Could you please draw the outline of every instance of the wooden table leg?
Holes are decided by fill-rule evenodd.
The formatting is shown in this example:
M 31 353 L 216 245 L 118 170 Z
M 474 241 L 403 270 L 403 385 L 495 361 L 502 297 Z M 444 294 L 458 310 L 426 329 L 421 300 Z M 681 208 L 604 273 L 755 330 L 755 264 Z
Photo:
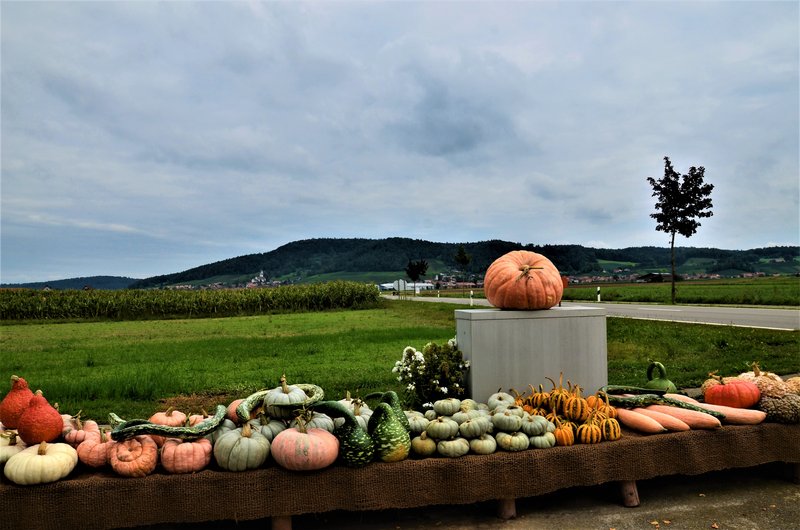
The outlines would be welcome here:
M 292 516 L 272 516 L 271 519 L 271 524 L 272 530 L 292 530 Z
M 502 519 L 511 519 L 516 517 L 516 511 L 515 498 L 510 499 L 500 499 L 496 502 L 498 502 L 497 516 Z
M 636 507 L 640 504 L 636 482 L 636 481 L 631 480 L 629 481 L 621 481 L 620 484 L 624 507 Z

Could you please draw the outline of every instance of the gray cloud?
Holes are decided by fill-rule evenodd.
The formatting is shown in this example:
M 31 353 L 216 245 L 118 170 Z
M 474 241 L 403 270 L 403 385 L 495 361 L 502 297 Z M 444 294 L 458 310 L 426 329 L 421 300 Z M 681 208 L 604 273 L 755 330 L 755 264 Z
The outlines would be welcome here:
M 307 237 L 373 237 L 406 236 L 445 241 L 471 241 L 494 238 L 531 243 L 571 243 L 619 246 L 667 244 L 648 217 L 654 205 L 645 177 L 663 175 L 662 156 L 669 155 L 680 172 L 701 164 L 714 186 L 714 214 L 685 245 L 731 248 L 800 243 L 798 121 L 800 96 L 798 6 L 792 3 L 349 3 L 207 3 L 203 2 L 35 3 L 8 2 L 2 6 L 2 198 L 2 282 L 104 274 L 143 276 L 167 273 L 235 255 L 270 250 L 286 242 Z

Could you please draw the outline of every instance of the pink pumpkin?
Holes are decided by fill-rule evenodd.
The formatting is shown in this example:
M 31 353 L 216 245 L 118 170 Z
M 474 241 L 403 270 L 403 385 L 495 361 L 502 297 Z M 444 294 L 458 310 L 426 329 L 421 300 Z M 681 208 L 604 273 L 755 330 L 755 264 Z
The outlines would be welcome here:
M 298 427 L 286 429 L 277 434 L 273 440 L 270 449 L 274 459 L 280 466 L 290 470 L 299 471 L 319 470 L 329 466 L 335 462 L 338 456 L 339 448 L 339 441 L 334 435 L 323 429 L 318 428 L 302 429 Z
M 165 470 L 170 473 L 190 473 L 199 471 L 205 468 L 211 462 L 212 444 L 207 438 L 201 438 L 197 440 L 187 441 L 175 438 L 167 438 L 162 447 L 161 452 L 161 463 Z

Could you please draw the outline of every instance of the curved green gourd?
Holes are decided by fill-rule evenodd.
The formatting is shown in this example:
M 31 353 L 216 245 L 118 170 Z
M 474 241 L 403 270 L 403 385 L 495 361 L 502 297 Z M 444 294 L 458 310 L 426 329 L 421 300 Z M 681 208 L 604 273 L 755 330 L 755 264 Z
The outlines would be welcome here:
M 191 427 L 174 427 L 152 423 L 146 420 L 136 419 L 119 423 L 115 425 L 111 432 L 111 438 L 116 441 L 122 441 L 143 434 L 157 435 L 188 440 L 201 438 L 214 432 L 224 420 L 226 412 L 226 407 L 218 404 L 214 415 Z M 113 421 L 119 420 L 119 417 L 111 412 L 110 416 Z
M 343 418 L 345 423 L 333 429 L 333 433 L 340 442 L 339 455 L 340 460 L 348 467 L 362 467 L 374 460 L 375 450 L 374 441 L 370 436 L 359 424 L 353 412 L 340 402 L 330 401 L 319 401 L 313 405 L 313 410 L 327 415 L 333 418 Z

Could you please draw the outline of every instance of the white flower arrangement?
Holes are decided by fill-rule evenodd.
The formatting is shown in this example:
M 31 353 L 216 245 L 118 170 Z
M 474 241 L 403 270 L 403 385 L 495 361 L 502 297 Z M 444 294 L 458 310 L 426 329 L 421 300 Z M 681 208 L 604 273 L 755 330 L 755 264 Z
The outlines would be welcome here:
M 456 339 L 452 338 L 444 345 L 440 346 L 432 342 L 425 345 L 421 352 L 408 345 L 403 351 L 401 359 L 395 362 L 392 372 L 396 374 L 398 382 L 402 383 L 406 386 L 405 399 L 407 405 L 415 407 L 431 408 L 434 401 L 448 397 L 456 397 L 464 394 L 463 380 L 465 371 L 469 369 L 469 361 L 464 360 L 462 352 L 458 349 Z

